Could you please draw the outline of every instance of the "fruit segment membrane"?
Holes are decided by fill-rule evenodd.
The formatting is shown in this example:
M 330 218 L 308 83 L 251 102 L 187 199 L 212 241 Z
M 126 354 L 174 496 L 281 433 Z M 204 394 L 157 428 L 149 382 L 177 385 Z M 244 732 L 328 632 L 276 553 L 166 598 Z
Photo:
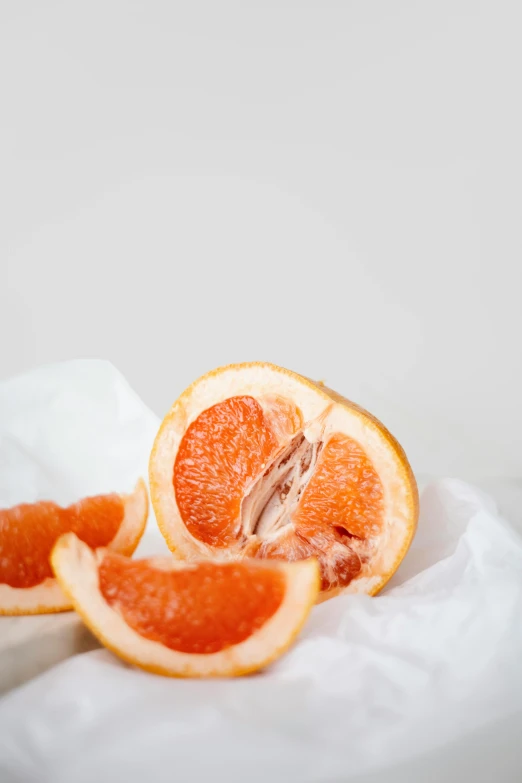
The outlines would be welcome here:
M 99 584 L 101 593 L 109 605 L 120 613 L 127 624 L 143 637 L 183 653 L 211 654 L 242 642 L 260 629 L 281 606 L 285 593 L 285 577 L 281 571 L 260 563 L 198 563 L 179 570 L 159 567 L 152 560 L 132 561 L 120 555 L 106 552 L 99 568 Z
M 323 590 L 347 586 L 371 558 L 382 529 L 384 506 L 382 482 L 360 443 L 342 433 L 331 433 L 325 438 L 321 427 L 304 428 L 301 414 L 291 402 L 282 398 L 258 399 L 246 395 L 228 398 L 202 412 L 188 427 L 181 441 L 174 464 L 173 485 L 180 515 L 189 533 L 199 541 L 217 549 L 239 544 L 250 557 L 298 560 L 314 556 L 319 560 Z M 312 442 L 305 435 L 313 431 L 319 433 Z
M 110 543 L 115 536 L 123 520 L 124 514 L 124 507 L 122 499 L 117 493 L 87 498 L 66 508 L 62 508 L 53 502 L 43 501 L 32 504 L 23 504 L 7 509 L 0 510 L 0 583 L 15 588 L 27 588 L 34 587 L 53 575 L 49 560 L 49 556 L 56 541 L 63 533 L 71 531 L 92 548 L 104 546 Z

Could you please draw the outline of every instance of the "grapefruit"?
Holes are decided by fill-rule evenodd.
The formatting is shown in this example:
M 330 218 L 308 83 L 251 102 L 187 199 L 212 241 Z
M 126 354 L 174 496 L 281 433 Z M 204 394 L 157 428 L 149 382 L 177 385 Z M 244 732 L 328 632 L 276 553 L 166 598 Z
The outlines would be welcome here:
M 378 419 L 324 385 L 266 362 L 229 365 L 209 373 L 192 384 L 174 404 L 160 427 L 150 458 L 151 497 L 158 524 L 171 550 L 186 560 L 206 558 L 225 562 L 248 557 L 296 561 L 315 556 L 320 564 L 322 599 L 344 592 L 375 594 L 386 584 L 406 554 L 417 526 L 418 496 L 415 479 L 402 447 Z
M 244 559 L 240 562 L 204 562 L 187 564 L 166 556 L 134 561 L 103 548 L 93 551 L 72 533 L 67 533 L 56 543 L 51 556 L 52 567 L 61 588 L 91 631 L 105 646 L 124 660 L 146 670 L 169 676 L 188 677 L 232 676 L 249 673 L 267 665 L 284 652 L 298 633 L 316 599 L 319 585 L 318 566 L 314 560 L 292 563 Z
M 148 515 L 148 496 L 144 481 L 140 479 L 133 493 L 124 495 L 114 493 L 86 498 L 66 508 L 49 501 L 42 501 L 32 504 L 23 504 L 7 509 L 0 510 L 0 614 L 16 615 L 64 611 L 71 608 L 70 602 L 62 592 L 53 575 L 49 559 L 54 544 L 64 532 L 73 531 L 90 546 L 106 546 L 115 551 L 129 555 L 133 553 L 143 533 Z

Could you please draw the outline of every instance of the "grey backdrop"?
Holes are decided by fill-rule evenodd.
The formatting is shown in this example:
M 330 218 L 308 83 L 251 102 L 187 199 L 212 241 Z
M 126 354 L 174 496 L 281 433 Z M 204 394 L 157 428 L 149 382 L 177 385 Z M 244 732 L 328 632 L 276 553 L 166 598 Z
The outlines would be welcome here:
M 476 477 L 520 474 L 521 393 L 522 123 L 520 96 L 522 6 L 516 2 L 441 0 L 437 2 L 101 2 L 77 3 L 4 0 L 0 7 L 0 257 L 3 271 L 0 289 L 1 377 L 41 363 L 82 356 L 109 357 L 156 412 L 161 415 L 184 387 L 203 371 L 230 361 L 267 359 L 321 379 L 378 413 L 404 443 L 418 472 Z

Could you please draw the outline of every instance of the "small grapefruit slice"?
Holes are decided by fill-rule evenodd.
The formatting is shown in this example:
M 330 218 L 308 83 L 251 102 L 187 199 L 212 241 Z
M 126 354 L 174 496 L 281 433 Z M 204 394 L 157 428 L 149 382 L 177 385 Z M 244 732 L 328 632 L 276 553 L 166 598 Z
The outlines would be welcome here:
M 66 508 L 49 501 L 42 501 L 32 504 L 23 504 L 7 509 L 0 510 L 0 614 L 15 615 L 65 611 L 71 609 L 70 601 L 65 597 L 53 575 L 49 559 L 54 544 L 63 533 L 73 531 L 90 546 L 108 546 L 111 550 L 129 555 L 136 549 L 144 530 L 148 514 L 148 496 L 144 481 L 140 479 L 133 493 L 126 495 L 112 494 L 88 497 Z
M 319 587 L 318 565 L 313 559 L 295 563 L 244 559 L 240 562 L 218 563 L 211 561 L 187 564 L 166 556 L 134 561 L 105 549 L 92 550 L 71 532 L 61 537 L 53 549 L 51 560 L 56 578 L 78 613 L 100 642 L 124 660 L 146 670 L 167 676 L 190 677 L 232 676 L 253 672 L 267 665 L 281 655 L 296 637 L 316 599 Z
M 415 479 L 403 449 L 382 423 L 366 411 L 325 386 L 269 363 L 248 363 L 219 368 L 196 381 L 176 401 L 160 427 L 150 459 L 151 496 L 158 524 L 171 550 L 184 559 L 211 558 L 225 561 L 251 557 L 294 561 L 315 556 L 320 564 L 322 599 L 343 592 L 376 594 L 386 583 L 402 561 L 415 532 L 418 513 L 418 497 Z

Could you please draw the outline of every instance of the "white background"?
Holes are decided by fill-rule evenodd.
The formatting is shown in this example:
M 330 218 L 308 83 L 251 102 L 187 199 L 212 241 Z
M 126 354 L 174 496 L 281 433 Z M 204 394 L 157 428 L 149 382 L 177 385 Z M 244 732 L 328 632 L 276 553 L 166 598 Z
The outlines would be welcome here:
M 2 378 L 41 363 L 75 357 L 104 357 L 112 360 L 159 415 L 196 376 L 224 362 L 265 359 L 321 379 L 377 413 L 402 440 L 418 472 L 474 477 L 520 475 L 522 291 L 522 224 L 521 3 L 492 1 L 374 2 L 50 2 L 3 0 L 0 6 L 0 321 Z

